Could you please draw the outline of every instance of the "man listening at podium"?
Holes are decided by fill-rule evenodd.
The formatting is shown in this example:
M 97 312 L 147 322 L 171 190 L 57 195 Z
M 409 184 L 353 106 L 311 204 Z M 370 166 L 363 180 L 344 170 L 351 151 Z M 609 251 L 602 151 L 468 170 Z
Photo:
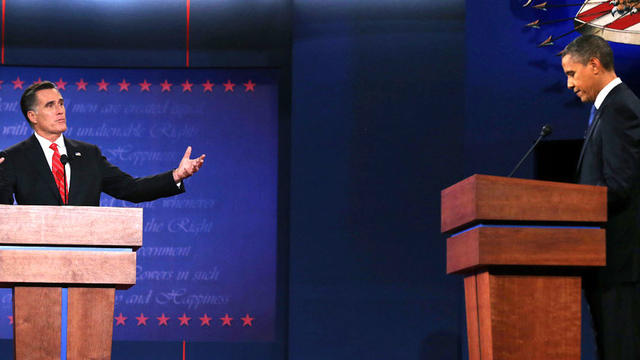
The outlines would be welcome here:
M 583 277 L 585 296 L 589 304 L 596 340 L 599 359 L 613 360 L 640 359 L 640 100 L 615 74 L 613 53 L 608 43 L 598 35 L 584 35 L 572 41 L 561 53 L 563 70 L 567 77 L 567 86 L 584 102 L 592 104 L 587 133 L 578 164 L 578 180 L 580 184 L 608 186 L 608 219 L 606 238 L 606 267 L 599 268 Z
M 32 84 L 23 93 L 20 102 L 22 112 L 34 132 L 32 136 L 0 153 L 0 204 L 12 204 L 16 202 L 21 205 L 58 205 L 99 206 L 101 191 L 116 198 L 137 203 L 174 195 L 184 192 L 183 180 L 195 174 L 202 167 L 205 155 L 190 160 L 191 147 L 188 147 L 177 168 L 160 174 L 136 179 L 107 161 L 97 146 L 64 137 L 63 133 L 67 130 L 66 116 L 64 100 L 54 83 L 47 81 Z

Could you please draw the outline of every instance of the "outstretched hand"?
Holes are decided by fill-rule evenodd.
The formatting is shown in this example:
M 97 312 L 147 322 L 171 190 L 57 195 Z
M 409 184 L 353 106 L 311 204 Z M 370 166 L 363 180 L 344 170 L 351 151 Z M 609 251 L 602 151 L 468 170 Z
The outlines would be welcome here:
M 188 146 L 182 159 L 179 164 L 178 168 L 173 171 L 173 177 L 176 183 L 178 183 L 196 173 L 200 169 L 204 162 L 205 154 L 203 154 L 199 157 L 194 159 L 190 159 L 191 152 L 192 150 L 191 146 Z

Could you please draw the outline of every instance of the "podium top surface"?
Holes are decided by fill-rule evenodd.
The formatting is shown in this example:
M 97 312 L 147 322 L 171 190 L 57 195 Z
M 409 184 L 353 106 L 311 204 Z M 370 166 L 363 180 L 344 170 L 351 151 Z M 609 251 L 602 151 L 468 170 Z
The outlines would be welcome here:
M 441 191 L 441 232 L 448 232 L 459 230 L 482 221 L 501 222 L 542 222 L 551 224 L 560 222 L 583 223 L 605 223 L 607 219 L 607 191 L 606 187 L 512 178 L 476 174 Z
M 36 206 L 0 205 L 0 245 L 86 246 L 107 247 L 130 247 L 137 248 L 142 246 L 143 220 L 142 209 L 134 208 L 92 207 L 70 206 Z

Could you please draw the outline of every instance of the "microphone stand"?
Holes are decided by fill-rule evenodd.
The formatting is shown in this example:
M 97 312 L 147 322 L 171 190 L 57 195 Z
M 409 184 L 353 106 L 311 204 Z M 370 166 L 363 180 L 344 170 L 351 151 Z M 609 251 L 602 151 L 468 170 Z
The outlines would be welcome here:
M 518 169 L 524 161 L 534 149 L 542 139 L 548 135 L 552 132 L 552 129 L 550 125 L 544 125 L 539 136 L 535 142 L 521 159 L 516 166 L 507 177 L 512 177 L 512 176 Z
M 63 166 L 63 170 L 64 188 L 64 194 L 63 205 L 68 205 L 67 181 L 66 172 L 66 165 L 69 161 L 69 157 L 65 154 L 64 154 L 60 156 L 60 160 Z

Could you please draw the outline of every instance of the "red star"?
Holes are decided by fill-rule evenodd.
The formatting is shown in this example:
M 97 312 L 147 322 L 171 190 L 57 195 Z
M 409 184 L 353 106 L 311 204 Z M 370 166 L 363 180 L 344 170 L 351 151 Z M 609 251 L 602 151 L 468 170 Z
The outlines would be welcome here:
M 243 83 L 243 84 L 245 87 L 245 92 L 250 92 L 248 91 L 254 92 L 254 90 L 255 86 L 257 85 L 250 80 L 246 83 Z
M 174 85 L 170 83 L 169 84 L 166 78 L 164 82 L 160 84 L 162 88 L 161 91 L 162 92 L 166 92 L 164 91 L 170 92 L 171 90 L 171 86 Z
M 204 88 L 203 92 L 208 92 L 206 91 L 212 92 L 213 90 L 214 83 L 211 83 L 207 78 L 206 82 L 201 84 Z
M 101 79 L 101 82 L 98 82 L 97 84 L 99 87 L 98 91 L 108 91 L 107 86 L 108 88 L 109 83 L 107 81 L 106 83 L 104 79 Z
M 137 326 L 143 325 L 146 326 L 147 324 L 148 317 L 145 317 L 143 313 L 141 313 L 139 317 L 136 317 L 137 321 Z
M 144 80 L 141 84 L 140 82 L 139 85 L 141 88 L 141 92 L 146 91 L 150 92 L 150 89 L 151 83 L 148 83 L 145 78 Z
M 212 319 L 213 318 L 209 317 L 208 316 L 205 312 L 204 316 L 199 318 L 201 321 L 201 326 L 208 325 L 206 326 L 210 326 L 210 322 Z
M 230 92 L 234 92 L 234 88 L 236 84 L 230 82 L 232 81 L 228 80 L 227 83 L 223 83 L 223 85 L 225 88 L 225 92 L 232 91 Z
M 14 322 L 13 316 L 7 316 L 9 320 L 9 324 L 13 324 Z
M 59 90 L 66 90 L 66 88 L 65 87 L 68 82 L 63 81 L 63 79 L 61 78 L 56 82 L 55 83 L 56 85 Z
M 42 81 L 41 77 L 39 77 L 39 78 L 32 83 L 32 84 L 41 83 Z
M 190 91 L 188 92 L 192 92 L 192 87 L 194 84 L 189 82 L 188 78 L 185 82 L 186 83 L 182 83 L 181 85 L 183 89 L 183 92 Z
M 226 314 L 225 315 L 225 316 L 219 319 L 222 320 L 222 326 L 231 326 L 231 321 L 234 319 L 228 316 L 230 315 Z
M 120 86 L 120 90 L 118 91 L 127 91 L 127 93 L 131 84 L 127 82 L 126 81 L 123 77 L 122 82 L 118 83 L 116 83 Z
M 88 83 L 86 82 L 81 78 L 80 81 L 75 83 L 77 86 L 77 91 L 78 91 L 82 90 L 87 91 L 86 87 Z
M 23 87 L 24 81 L 20 80 L 19 75 L 16 80 L 12 81 L 13 85 L 14 85 L 14 89 L 21 88 L 19 89 L 23 89 Z
M 185 312 L 184 314 L 183 312 L 183 316 L 178 318 L 180 321 L 180 326 L 187 325 L 185 326 L 189 326 L 189 320 L 191 320 L 191 317 L 187 317 Z
M 252 321 L 256 319 L 251 317 L 247 313 L 245 317 L 241 317 L 241 319 L 243 322 L 243 328 L 244 326 L 248 326 L 252 327 Z
M 116 326 L 121 325 L 125 326 L 125 322 L 127 318 L 128 317 L 124 317 L 122 313 L 120 313 L 119 316 L 114 318 L 116 321 Z
M 160 322 L 158 322 L 158 326 L 162 326 L 163 325 L 168 326 L 168 325 L 167 321 L 171 318 L 167 317 L 165 317 L 165 315 L 166 314 L 162 313 L 161 317 L 157 317 L 156 319 Z

